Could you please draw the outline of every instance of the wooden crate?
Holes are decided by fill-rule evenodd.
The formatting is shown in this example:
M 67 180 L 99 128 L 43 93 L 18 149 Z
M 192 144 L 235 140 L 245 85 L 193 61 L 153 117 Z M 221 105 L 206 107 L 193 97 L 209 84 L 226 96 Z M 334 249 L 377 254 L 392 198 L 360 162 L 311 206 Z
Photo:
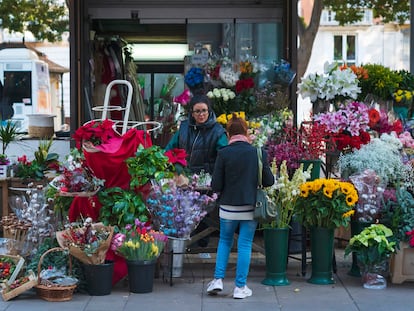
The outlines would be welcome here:
M 26 291 L 34 287 L 37 283 L 37 278 L 31 269 L 29 272 L 28 278 L 29 276 L 29 281 L 18 287 L 14 289 L 10 290 L 8 286 L 6 285 L 2 292 L 2 297 L 4 301 L 7 301 L 12 299 L 16 297 Z
M 0 260 L 3 258 L 8 258 L 12 260 L 16 266 L 16 267 L 13 273 L 7 281 L 6 280 L 8 286 L 9 285 L 13 283 L 18 275 L 19 275 L 21 268 L 22 268 L 25 261 L 23 257 L 16 255 L 0 255 Z

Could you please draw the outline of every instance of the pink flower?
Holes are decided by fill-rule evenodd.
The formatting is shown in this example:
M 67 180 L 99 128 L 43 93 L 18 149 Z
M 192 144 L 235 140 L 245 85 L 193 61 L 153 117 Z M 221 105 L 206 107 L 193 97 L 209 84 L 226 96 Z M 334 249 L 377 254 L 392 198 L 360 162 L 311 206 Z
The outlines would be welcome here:
M 184 106 L 187 105 L 190 100 L 191 94 L 189 90 L 187 89 L 185 89 L 181 94 L 175 97 L 174 97 L 173 101 L 180 104 Z
M 117 233 L 113 238 L 111 244 L 111 250 L 115 251 L 122 245 L 126 238 L 126 236 L 125 235 L 121 233 Z

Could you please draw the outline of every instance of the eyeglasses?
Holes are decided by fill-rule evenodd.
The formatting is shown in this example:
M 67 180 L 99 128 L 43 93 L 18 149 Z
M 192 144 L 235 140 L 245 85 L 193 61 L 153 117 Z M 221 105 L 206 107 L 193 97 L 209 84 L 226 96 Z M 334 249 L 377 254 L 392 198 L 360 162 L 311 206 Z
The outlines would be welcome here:
M 208 111 L 208 109 L 203 109 L 199 110 L 193 110 L 193 113 L 198 114 L 196 115 L 207 113 Z

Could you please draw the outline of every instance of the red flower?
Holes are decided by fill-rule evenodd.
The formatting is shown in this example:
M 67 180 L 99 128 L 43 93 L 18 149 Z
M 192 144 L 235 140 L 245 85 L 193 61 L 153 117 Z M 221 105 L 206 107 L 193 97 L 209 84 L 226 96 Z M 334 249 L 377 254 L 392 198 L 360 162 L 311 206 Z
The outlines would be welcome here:
M 392 131 L 397 132 L 395 133 L 399 134 L 403 132 L 403 125 L 400 119 L 396 120 L 392 125 Z
M 414 230 L 411 231 L 407 232 L 406 231 L 406 235 L 410 236 L 409 237 L 409 243 L 410 247 L 414 247 Z
M 248 78 L 238 80 L 236 83 L 235 88 L 236 93 L 239 94 L 245 90 L 247 90 L 255 87 L 254 79 L 252 77 L 248 77 Z
M 76 130 L 73 137 L 76 142 L 76 147 L 80 148 L 83 141 L 91 141 L 94 145 L 98 145 L 106 143 L 112 138 L 117 136 L 117 135 L 113 128 L 114 124 L 113 120 L 106 119 L 102 121 L 93 120 L 85 124 Z
M 186 158 L 187 156 L 185 149 L 175 148 L 165 152 L 165 154 L 168 158 L 170 163 L 175 164 L 179 164 L 185 167 L 187 164 Z
M 334 139 L 335 143 L 336 141 L 336 146 L 339 151 L 341 151 L 349 149 L 360 149 L 362 145 L 367 144 L 370 140 L 370 136 L 367 132 L 363 131 L 360 131 L 360 135 L 358 136 L 351 136 L 346 133 L 341 133 L 337 135 Z
M 30 165 L 31 163 L 31 162 L 27 160 L 27 156 L 26 155 L 22 155 L 24 156 L 18 157 L 18 162 L 19 162 L 23 165 Z
M 371 128 L 375 127 L 375 126 L 380 120 L 380 115 L 379 111 L 374 108 L 371 108 L 368 113 L 369 115 L 369 125 Z

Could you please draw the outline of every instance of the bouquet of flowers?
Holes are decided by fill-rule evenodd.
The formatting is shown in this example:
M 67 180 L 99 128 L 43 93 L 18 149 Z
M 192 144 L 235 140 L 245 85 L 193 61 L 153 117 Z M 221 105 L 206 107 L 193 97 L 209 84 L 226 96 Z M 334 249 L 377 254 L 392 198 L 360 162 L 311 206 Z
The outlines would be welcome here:
M 152 190 L 147 199 L 147 207 L 151 215 L 154 227 L 163 232 L 168 236 L 180 238 L 189 238 L 192 231 L 197 227 L 217 198 L 217 194 L 213 193 L 212 195 L 204 194 L 196 190 L 198 176 L 194 174 L 187 188 L 182 187 L 178 187 L 174 180 L 168 180 L 166 184 L 162 185 L 158 184 L 154 184 Z
M 309 97 L 312 103 L 318 100 L 327 101 L 346 98 L 356 99 L 362 88 L 358 87 L 359 81 L 356 74 L 349 68 L 340 68 L 337 63 L 330 64 L 325 62 L 324 69 L 324 73 L 322 74 L 313 73 L 301 79 L 301 81 L 298 85 L 298 93 L 302 95 L 302 97 Z
M 400 119 L 396 119 L 389 116 L 388 112 L 382 109 L 378 110 L 374 108 L 370 108 L 368 112 L 369 116 L 369 121 L 368 126 L 369 124 L 370 129 L 376 131 L 380 135 L 384 133 L 388 133 L 395 132 L 399 134 L 403 132 L 403 125 Z
M 371 169 L 367 169 L 360 173 L 353 175 L 349 177 L 352 183 L 353 183 L 359 194 L 359 198 L 355 209 L 355 213 L 354 217 L 357 221 L 362 222 L 374 223 L 378 219 L 380 214 L 384 191 L 386 186 L 379 176 Z
M 191 89 L 197 88 L 202 86 L 204 82 L 204 71 L 202 68 L 196 67 L 192 67 L 186 74 L 184 78 L 184 80 L 188 87 Z
M 113 251 L 127 260 L 132 261 L 149 261 L 157 259 L 162 252 L 168 239 L 168 237 L 162 232 L 155 231 L 148 225 L 136 219 L 134 224 L 128 224 L 120 231 L 122 232 L 116 234 L 113 239 L 111 244 L 111 248 Z
M 86 163 L 83 157 L 82 157 L 77 149 L 73 149 L 67 159 L 67 162 L 63 166 L 63 172 L 52 180 L 50 183 L 51 186 L 58 190 L 60 195 L 73 196 L 89 196 L 97 192 L 104 184 L 104 180 L 98 179 L 93 173 Z
M 105 226 L 99 223 L 94 224 L 89 216 L 85 220 L 83 224 L 79 223 L 71 223 L 65 226 L 67 228 L 63 231 L 56 232 L 56 237 L 60 246 L 64 248 L 68 248 L 71 255 L 78 259 L 83 263 L 88 264 L 101 264 L 105 262 L 106 254 L 110 246 L 113 234 L 114 228 L 110 226 Z
M 311 175 L 312 166 L 311 164 L 305 172 L 303 169 L 303 164 L 300 164 L 299 168 L 295 170 L 292 178 L 289 177 L 286 161 L 285 159 L 280 166 L 279 177 L 271 187 L 264 188 L 269 197 L 274 201 L 277 208 L 277 215 L 275 220 L 270 225 L 271 227 L 278 228 L 288 228 L 290 224 L 292 217 L 295 212 L 295 203 L 300 193 L 300 185 L 304 183 Z M 277 175 L 277 170 L 276 161 L 275 158 L 272 162 L 272 171 L 275 176 Z
M 350 176 L 354 174 L 363 172 L 367 169 L 372 169 L 386 185 L 389 184 L 397 184 L 403 181 L 405 176 L 407 176 L 411 168 L 403 163 L 400 151 L 402 145 L 399 139 L 392 135 L 386 134 L 382 134 L 380 138 L 373 138 L 368 144 L 362 145 L 360 149 L 355 149 L 351 152 L 340 155 L 338 163 L 338 166 L 343 176 Z
M 343 182 L 332 179 L 319 178 L 312 181 L 306 182 L 300 185 L 300 195 L 296 202 L 295 206 L 296 214 L 298 222 L 302 223 L 306 227 L 312 227 L 312 226 L 328 228 L 336 228 L 340 226 L 347 226 L 351 217 L 354 213 L 353 207 L 358 201 L 358 194 L 356 189 L 351 182 Z
M 50 151 L 53 141 L 52 139 L 44 141 L 40 141 L 38 148 L 34 153 L 34 158 L 30 162 L 26 155 L 22 155 L 21 157 L 18 157 L 18 162 L 13 167 L 14 176 L 25 179 L 32 179 L 41 180 L 46 176 L 46 171 L 50 170 L 54 170 L 56 171 L 60 169 L 59 156 L 58 154 Z
M 220 115 L 224 113 L 227 114 L 231 112 L 233 112 L 234 108 L 232 104 L 233 100 L 236 96 L 235 91 L 234 93 L 231 89 L 225 88 L 214 88 L 213 90 L 208 92 L 207 94 L 208 98 L 212 99 L 213 101 L 213 109 L 216 114 L 216 115 Z
M 274 66 L 275 79 L 276 83 L 280 84 L 284 86 L 289 86 L 293 81 L 296 76 L 296 74 L 291 68 L 291 67 L 290 63 L 285 60 L 282 59 L 281 61 Z
M 367 144 L 370 140 L 370 135 L 366 132 L 369 128 L 369 119 L 368 108 L 365 104 L 358 102 L 353 102 L 346 105 L 340 104 L 339 109 L 333 112 L 320 113 L 314 116 L 314 120 L 325 126 L 327 134 L 335 149 L 341 151 L 355 148 L 359 149 L 362 144 Z

